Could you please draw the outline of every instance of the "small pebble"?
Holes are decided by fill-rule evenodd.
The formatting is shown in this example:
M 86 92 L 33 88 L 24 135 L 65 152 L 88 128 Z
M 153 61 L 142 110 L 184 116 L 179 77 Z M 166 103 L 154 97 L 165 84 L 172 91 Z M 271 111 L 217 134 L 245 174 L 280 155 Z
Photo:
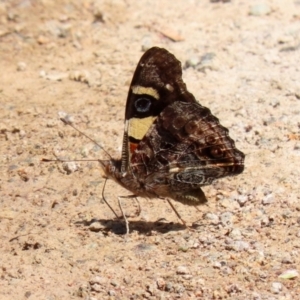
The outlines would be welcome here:
M 175 288 L 175 292 L 178 294 L 181 294 L 185 292 L 185 287 L 182 285 L 180 284 L 175 287 L 173 288 Z
M 105 23 L 106 17 L 104 15 L 103 11 L 103 7 L 101 7 L 97 5 L 96 4 L 92 12 L 94 17 L 94 22 L 96 22 Z
M 229 233 L 229 237 L 233 238 L 234 239 L 241 239 L 241 232 L 240 230 L 235 228 L 236 229 L 234 229 Z
M 47 33 L 49 33 L 55 37 L 58 38 L 65 38 L 70 35 L 72 27 L 73 26 L 69 23 L 62 23 L 56 20 L 50 20 L 46 22 L 45 23 L 45 28 L 47 31 Z
M 232 224 L 233 220 L 233 214 L 230 212 L 225 212 L 221 214 L 220 219 L 223 226 L 230 225 Z
M 74 172 L 78 171 L 79 167 L 77 163 L 75 162 L 65 162 L 62 164 L 63 170 L 64 170 L 68 173 L 66 174 L 70 174 Z
M 100 276 L 96 276 L 92 278 L 89 282 L 89 283 L 93 285 L 94 284 L 99 284 L 101 285 L 106 284 L 107 280 L 106 278 Z
M 194 249 L 198 249 L 200 245 L 198 245 L 200 244 L 196 242 L 192 244 L 191 248 Z
M 109 296 L 116 296 L 116 292 L 113 290 L 109 290 L 108 293 Z
M 230 294 L 235 294 L 240 292 L 243 290 L 236 284 L 232 284 L 226 287 L 226 291 Z
M 284 256 L 286 257 L 282 258 L 281 262 L 284 264 L 290 264 L 294 263 L 294 260 L 289 256 Z
M 86 284 L 84 284 L 80 286 L 79 287 L 76 294 L 77 294 L 78 297 L 84 298 L 88 297 L 90 289 L 88 285 Z
M 185 67 L 188 68 L 190 67 L 195 68 L 200 62 L 201 61 L 199 56 L 195 55 L 191 55 L 186 61 L 185 63 Z
M 195 291 L 195 295 L 196 297 L 201 299 L 203 295 L 203 291 L 198 289 L 198 290 Z
M 185 274 L 187 275 L 182 275 L 182 278 L 186 280 L 191 280 L 193 277 L 193 275 L 189 274 Z
M 224 198 L 224 196 L 222 195 L 217 195 L 218 200 L 220 204 L 223 208 L 225 208 L 230 211 L 234 210 L 234 209 L 236 206 L 235 202 L 228 198 Z
M 249 199 L 248 196 L 244 195 L 239 195 L 236 200 L 237 200 L 237 201 L 242 208 L 248 200 Z
M 91 225 L 90 223 L 89 230 L 93 232 L 98 232 L 103 229 L 104 229 L 104 227 L 101 223 L 96 221 L 95 223 L 94 221 Z
M 123 282 L 126 284 L 130 284 L 131 282 L 131 277 L 129 276 L 127 276 L 123 278 Z
M 57 125 L 57 121 L 52 119 L 50 120 L 48 120 L 46 125 L 48 128 L 52 128 L 56 126 Z
M 26 136 L 26 132 L 24 130 L 20 130 L 19 134 L 19 138 L 22 139 Z
M 58 114 L 59 119 L 63 119 L 66 123 L 74 123 L 74 117 L 63 111 L 59 111 Z
M 21 155 L 24 151 L 22 147 L 18 146 L 16 149 L 16 153 L 19 155 Z
M 230 275 L 234 272 L 233 271 L 230 267 L 226 266 L 224 266 L 221 270 L 222 274 L 225 275 Z
M 215 59 L 214 59 L 216 55 L 214 54 L 216 53 L 206 53 L 201 57 L 201 61 L 197 66 L 197 70 L 201 72 L 205 72 L 207 69 L 212 70 L 217 70 L 218 68 L 218 66 Z
M 73 71 L 69 73 L 69 76 L 68 76 L 70 80 L 78 81 L 83 83 L 87 83 L 90 87 L 94 87 L 102 85 L 101 84 L 101 74 L 99 71 L 95 70 L 91 71 L 83 70 L 80 71 L 76 70 L 78 71 Z
M 101 285 L 97 284 L 93 284 L 92 286 L 91 284 L 91 289 L 96 292 L 101 292 L 103 288 L 102 287 Z
M 71 71 L 69 74 L 69 78 L 70 80 L 79 81 L 84 83 L 88 83 L 89 75 L 90 77 L 90 72 L 86 70 L 80 70 L 82 71 L 77 70 L 75 71 Z
M 156 281 L 156 282 L 158 289 L 163 291 L 164 289 L 165 291 L 166 284 L 165 280 L 162 278 L 158 278 Z
M 279 282 L 273 282 L 271 285 L 271 292 L 273 292 L 275 294 L 279 294 L 279 293 L 282 289 L 282 284 Z
M 210 220 L 212 225 L 213 223 L 214 225 L 219 224 L 219 217 L 215 214 L 211 213 L 207 213 L 205 216 L 205 219 Z
M 68 74 L 66 73 L 55 73 L 47 74 L 46 72 L 46 76 L 45 74 L 44 78 L 49 80 L 52 81 L 62 81 L 63 79 L 68 77 Z
M 27 66 L 25 62 L 19 62 L 17 65 L 17 71 L 24 71 L 25 70 Z
M 187 267 L 185 266 L 178 266 L 176 272 L 176 274 L 183 275 L 188 274 L 190 273 Z
M 154 296 L 155 295 L 156 287 L 152 284 L 151 284 L 147 286 L 147 292 L 149 292 L 151 296 Z
M 218 269 L 219 269 L 223 266 L 222 265 L 221 263 L 217 261 L 217 263 L 216 261 L 213 265 L 213 268 Z
M 244 241 L 238 240 L 240 241 L 234 241 L 231 245 L 233 250 L 239 252 L 243 251 L 247 251 L 250 247 L 249 243 Z
M 279 44 L 291 44 L 295 43 L 295 39 L 293 35 L 281 35 L 283 36 L 279 36 L 277 40 Z
M 270 222 L 269 217 L 267 216 L 263 216 L 260 221 L 261 228 L 269 226 Z
M 39 73 L 39 75 L 41 78 L 45 78 L 46 76 L 46 71 L 45 70 L 41 70 Z
M 271 10 L 270 6 L 265 3 L 259 3 L 261 4 L 252 5 L 249 10 L 249 14 L 255 16 L 259 16 L 268 15 L 271 11 Z
M 46 37 L 42 35 L 40 35 L 39 37 L 38 35 L 37 42 L 42 45 L 45 44 L 49 43 L 49 39 Z
M 265 263 L 265 255 L 263 251 L 259 251 L 258 250 L 257 255 L 255 258 L 256 261 L 262 265 Z
M 119 286 L 118 282 L 114 281 L 111 281 L 110 284 L 115 287 Z
M 165 291 L 168 291 L 169 292 L 173 290 L 173 284 L 171 282 L 167 282 L 165 287 Z
M 272 193 L 269 194 L 263 197 L 262 202 L 263 205 L 269 205 L 273 203 L 274 201 L 274 197 Z

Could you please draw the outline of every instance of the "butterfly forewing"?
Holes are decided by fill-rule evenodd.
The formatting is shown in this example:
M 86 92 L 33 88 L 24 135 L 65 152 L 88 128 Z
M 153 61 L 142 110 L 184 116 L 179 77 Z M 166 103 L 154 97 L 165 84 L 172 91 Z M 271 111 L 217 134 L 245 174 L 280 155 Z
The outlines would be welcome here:
M 131 157 L 137 146 L 157 117 L 167 106 L 177 101 L 192 102 L 196 101 L 192 94 L 188 92 L 182 78 L 182 72 L 181 63 L 170 53 L 166 50 L 161 48 L 153 47 L 143 54 L 138 64 L 130 86 L 126 105 L 125 118 L 125 128 L 123 141 L 122 160 L 122 171 L 125 172 L 129 166 Z
M 125 116 L 125 128 L 121 161 L 112 161 L 106 168 L 107 175 L 135 194 L 148 197 L 169 197 L 187 204 L 196 205 L 207 201 L 200 187 L 212 183 L 214 179 L 241 173 L 244 168 L 244 154 L 236 148 L 233 140 L 229 137 L 227 129 L 220 124 L 218 119 L 212 115 L 209 109 L 200 105 L 188 91 L 182 79 L 181 63 L 170 53 L 164 49 L 155 47 L 148 50 L 142 57 L 133 76 L 128 95 Z

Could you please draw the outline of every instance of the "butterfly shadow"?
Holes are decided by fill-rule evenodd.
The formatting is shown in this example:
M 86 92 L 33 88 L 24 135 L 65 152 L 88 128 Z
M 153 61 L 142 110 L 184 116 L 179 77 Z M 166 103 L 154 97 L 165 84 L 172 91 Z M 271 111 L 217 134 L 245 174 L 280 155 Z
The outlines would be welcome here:
M 153 231 L 161 233 L 166 233 L 171 231 L 175 231 L 184 230 L 188 227 L 180 223 L 168 222 L 164 219 L 160 219 L 160 220 L 153 222 L 139 220 L 137 221 L 134 220 L 129 222 L 130 233 L 136 230 L 140 234 L 149 235 Z M 124 219 L 109 219 L 111 220 L 103 219 L 94 219 L 75 222 L 75 225 L 88 227 L 90 231 L 97 232 L 111 232 L 118 235 L 126 235 L 126 227 Z

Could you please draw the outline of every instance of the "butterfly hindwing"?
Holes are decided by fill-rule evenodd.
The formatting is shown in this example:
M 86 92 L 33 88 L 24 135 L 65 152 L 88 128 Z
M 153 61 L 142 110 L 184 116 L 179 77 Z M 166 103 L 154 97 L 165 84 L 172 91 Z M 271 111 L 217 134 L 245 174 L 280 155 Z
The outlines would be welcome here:
M 236 149 L 233 141 L 228 135 L 228 131 L 225 127 L 221 126 L 218 119 L 212 115 L 209 109 L 204 107 L 197 103 L 186 103 L 177 101 L 167 107 L 162 111 L 138 146 L 132 156 L 131 165 L 133 173 L 136 177 L 145 176 L 145 182 L 154 190 L 158 189 L 161 196 L 172 195 L 176 200 L 192 205 L 204 200 L 200 187 L 204 185 L 211 184 L 215 179 L 230 175 L 235 175 L 242 172 L 244 155 L 240 151 Z M 202 196 L 199 198 L 198 193 Z M 160 180 L 157 179 L 161 176 Z

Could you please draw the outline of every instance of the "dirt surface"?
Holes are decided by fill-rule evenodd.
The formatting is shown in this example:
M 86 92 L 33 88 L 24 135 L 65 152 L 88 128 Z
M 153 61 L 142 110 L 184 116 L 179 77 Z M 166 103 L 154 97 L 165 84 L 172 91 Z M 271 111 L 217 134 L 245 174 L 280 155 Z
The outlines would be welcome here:
M 300 255 L 300 135 L 300 1 L 231 1 L 227 2 L 187 1 L 91 1 L 12 0 L 0 2 L 0 168 L 1 172 L 0 183 L 0 299 L 254 299 L 300 299 L 299 275 Z M 138 205 L 131 199 L 123 199 L 123 205 L 130 222 L 130 235 L 124 236 L 124 222 L 117 220 L 102 199 L 103 179 L 99 164 L 95 161 L 66 163 L 41 162 L 41 158 L 95 159 L 107 157 L 99 147 L 59 120 L 63 116 L 70 118 L 75 126 L 100 144 L 114 157 L 119 157 L 122 143 L 124 111 L 128 88 L 134 69 L 143 51 L 154 45 L 166 48 L 182 61 L 184 78 L 189 90 L 229 128 L 238 148 L 246 154 L 244 174 L 221 180 L 204 189 L 210 202 L 199 210 L 172 202 L 190 227 L 184 227 L 164 200 L 139 199 L 142 209 L 140 216 L 134 217 Z M 113 182 L 108 182 L 105 191 L 106 199 L 119 214 L 117 196 L 129 194 Z

